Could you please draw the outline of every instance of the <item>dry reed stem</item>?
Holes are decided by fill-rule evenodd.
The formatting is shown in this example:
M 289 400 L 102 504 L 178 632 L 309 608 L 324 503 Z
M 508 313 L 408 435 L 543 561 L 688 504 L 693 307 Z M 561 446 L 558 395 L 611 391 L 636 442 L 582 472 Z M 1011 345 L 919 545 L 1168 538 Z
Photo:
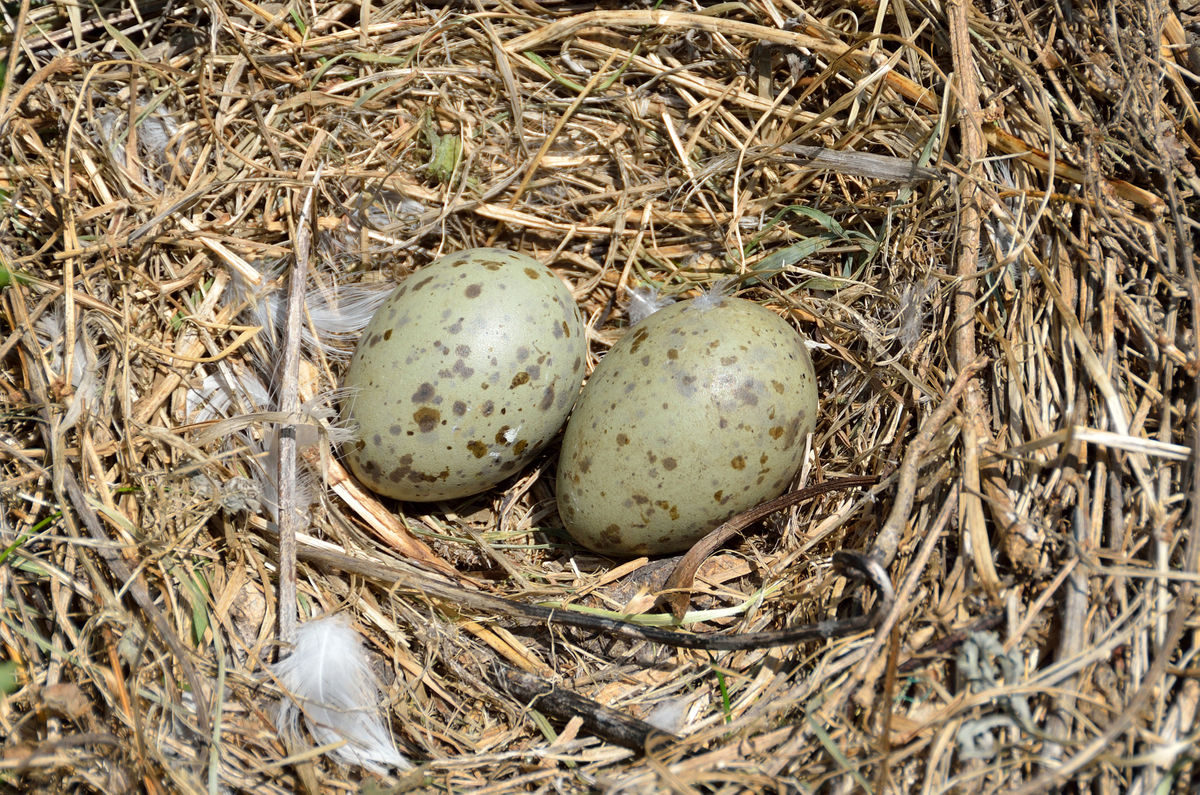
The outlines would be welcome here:
M 954 339 L 955 363 L 965 371 L 977 359 L 975 321 L 981 217 L 977 184 L 982 177 L 981 160 L 985 153 L 981 124 L 978 77 L 971 46 L 966 3 L 956 0 L 946 5 L 956 90 L 958 127 L 966 173 L 958 188 L 959 215 L 957 237 Z M 961 496 L 960 522 L 964 525 L 976 572 L 988 590 L 995 591 L 1000 585 L 994 562 L 994 554 L 983 514 L 982 483 L 988 482 L 988 496 L 1002 533 L 1013 533 L 1011 518 L 1014 513 L 1005 487 L 982 472 L 979 464 L 980 446 L 992 443 L 980 389 L 968 382 L 966 390 L 963 436 L 963 486 Z

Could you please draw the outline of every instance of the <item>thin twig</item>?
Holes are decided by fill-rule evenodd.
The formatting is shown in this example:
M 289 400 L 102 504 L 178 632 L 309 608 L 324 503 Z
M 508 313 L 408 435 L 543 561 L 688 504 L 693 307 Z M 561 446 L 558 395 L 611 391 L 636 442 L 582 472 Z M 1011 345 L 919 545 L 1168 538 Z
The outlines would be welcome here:
M 920 464 L 934 438 L 956 409 L 960 398 L 967 389 L 974 375 L 986 365 L 987 357 L 979 356 L 959 373 L 942 402 L 924 423 L 916 437 L 910 442 L 901 466 L 892 508 L 887 519 L 877 535 L 870 554 L 886 568 L 894 559 L 907 526 L 917 486 Z
M 312 184 L 306 191 L 296 230 L 294 266 L 290 274 L 285 328 L 283 339 L 283 358 L 280 370 L 280 411 L 292 420 L 280 426 L 278 437 L 279 596 L 278 600 L 280 641 L 290 643 L 294 640 L 297 627 L 296 536 L 305 521 L 297 507 L 297 453 L 295 419 L 300 407 L 299 369 L 302 319 L 309 264 L 311 237 L 311 217 L 316 187 L 321 179 L 322 168 L 318 167 L 312 176 Z
M 662 589 L 658 604 L 670 610 L 677 620 L 681 620 L 686 613 L 691 600 L 691 595 L 695 574 L 706 559 L 722 546 L 754 523 L 776 512 L 796 505 L 804 501 L 831 491 L 875 484 L 880 479 L 876 476 L 862 476 L 835 479 L 812 485 L 783 495 L 742 512 L 729 519 L 697 541 L 677 562 Z
M 981 216 L 978 183 L 982 176 L 981 162 L 987 150 L 982 132 L 978 79 L 972 52 L 966 0 L 951 0 L 946 6 L 954 68 L 955 86 L 959 105 L 957 117 L 966 175 L 960 182 L 958 196 L 957 282 L 954 297 L 954 344 L 955 362 L 962 369 L 976 360 L 975 325 Z M 981 491 L 980 447 L 992 439 L 985 419 L 988 415 L 979 388 L 968 383 L 962 437 L 964 487 L 962 491 L 964 529 L 968 536 L 976 572 L 986 587 L 993 591 L 1000 586 L 984 518 Z M 1005 493 L 1002 487 L 989 490 L 990 499 L 1004 499 Z M 1002 526 L 1008 531 L 1009 522 Z

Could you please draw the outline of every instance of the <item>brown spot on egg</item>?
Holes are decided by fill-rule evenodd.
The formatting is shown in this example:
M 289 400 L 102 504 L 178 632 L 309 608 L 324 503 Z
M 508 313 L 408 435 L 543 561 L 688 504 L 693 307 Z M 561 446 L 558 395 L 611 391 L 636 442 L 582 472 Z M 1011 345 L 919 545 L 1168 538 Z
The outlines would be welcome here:
M 640 505 L 646 505 L 649 501 L 649 497 L 643 494 L 635 493 L 632 496 L 633 501 Z
M 769 431 L 769 435 L 774 439 L 778 439 L 782 436 L 784 432 L 784 428 L 781 426 L 773 426 Z
M 359 439 L 355 441 L 354 447 L 356 452 L 360 452 L 364 449 L 366 445 L 364 440 Z
M 514 376 L 510 384 L 510 389 L 515 388 L 518 386 L 528 383 L 530 379 L 529 372 L 521 371 Z
M 563 321 L 561 324 L 563 332 L 566 338 L 571 338 L 571 333 L 570 328 L 567 322 Z
M 428 407 L 423 407 L 413 414 L 413 418 L 422 432 L 426 433 L 431 431 L 437 426 L 440 419 L 440 412 L 436 409 Z
M 623 433 L 618 433 L 616 440 L 618 446 L 622 447 L 628 444 L 630 440 L 627 434 Z
M 435 482 L 439 480 L 444 480 L 448 479 L 450 473 L 448 467 L 439 473 L 433 474 L 414 472 L 410 476 L 410 480 L 417 482 L 418 480 L 426 482 Z
M 488 448 L 486 444 L 478 440 L 473 440 L 467 443 L 468 450 L 478 459 L 487 454 Z
M 471 352 L 471 348 L 467 345 L 458 345 L 455 349 L 456 355 L 460 357 L 465 357 L 470 356 Z
M 674 470 L 677 466 L 677 461 L 672 457 L 668 457 L 663 460 L 663 466 L 666 470 L 670 471 Z
M 531 279 L 535 280 L 539 278 L 539 273 L 535 270 L 531 268 L 525 268 L 524 273 Z
M 738 360 L 738 356 L 728 356 L 724 357 L 721 357 L 720 360 L 721 365 L 728 367 L 736 364 Z
M 482 288 L 480 284 L 471 284 L 464 291 L 465 296 L 472 299 L 477 297 L 481 294 Z
M 630 353 L 632 354 L 636 353 L 638 349 L 645 340 L 648 335 L 648 333 L 645 328 L 640 328 L 634 332 Z
M 510 430 L 510 426 L 504 424 L 498 431 L 495 436 L 495 440 L 496 444 L 506 444 L 507 440 L 504 435 Z
M 723 503 L 723 490 L 717 490 L 713 495 L 714 501 L 718 503 Z
M 667 512 L 671 519 L 672 520 L 677 520 L 679 516 L 678 507 L 669 503 L 668 501 L 663 500 L 655 503 L 658 507 Z
M 782 394 L 784 393 L 785 389 L 784 385 L 780 382 L 772 379 L 771 383 L 772 387 L 777 393 Z
M 668 350 L 667 355 L 669 360 L 677 360 L 679 355 L 678 349 L 673 348 Z
M 428 382 L 424 382 L 412 396 L 412 403 L 423 403 L 430 402 L 436 393 L 434 386 Z
M 455 401 L 452 407 L 453 413 L 457 416 L 464 416 L 467 410 L 467 406 L 464 401 Z
M 429 276 L 413 284 L 412 288 L 413 292 L 419 291 L 426 286 L 433 280 L 434 276 Z
M 621 527 L 614 523 L 608 525 L 601 534 L 601 538 L 606 544 L 614 546 L 619 546 L 621 541 Z
M 383 334 L 383 340 L 387 341 L 391 339 L 393 332 L 393 330 L 389 328 Z
M 584 456 L 578 460 L 578 465 L 579 471 L 586 474 L 590 471 L 591 464 L 591 460 L 589 456 Z
M 524 453 L 524 451 L 528 448 L 529 444 L 527 440 L 518 440 L 513 446 L 513 453 L 518 456 Z
M 482 404 L 481 408 L 481 412 L 482 416 L 486 417 L 490 417 L 494 411 L 494 401 L 488 400 Z
M 746 464 L 744 456 L 739 455 L 734 457 L 731 461 L 731 467 L 737 470 L 741 470 L 745 468 Z

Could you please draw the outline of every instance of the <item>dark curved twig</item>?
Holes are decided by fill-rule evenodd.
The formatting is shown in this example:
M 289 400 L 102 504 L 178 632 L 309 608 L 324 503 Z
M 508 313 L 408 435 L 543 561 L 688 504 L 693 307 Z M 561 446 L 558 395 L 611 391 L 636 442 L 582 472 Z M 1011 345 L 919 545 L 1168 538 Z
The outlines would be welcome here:
M 390 566 L 331 551 L 303 547 L 297 552 L 302 559 L 362 576 L 463 608 L 588 630 L 680 648 L 716 651 L 744 650 L 788 645 L 849 635 L 873 628 L 889 611 L 894 600 L 892 584 L 883 566 L 871 556 L 841 550 L 833 555 L 834 563 L 849 572 L 859 575 L 874 592 L 876 602 L 868 613 L 848 619 L 830 620 L 773 631 L 723 635 L 690 633 L 669 629 L 641 626 L 627 622 L 566 609 L 541 607 L 490 595 L 454 584 L 405 563 Z

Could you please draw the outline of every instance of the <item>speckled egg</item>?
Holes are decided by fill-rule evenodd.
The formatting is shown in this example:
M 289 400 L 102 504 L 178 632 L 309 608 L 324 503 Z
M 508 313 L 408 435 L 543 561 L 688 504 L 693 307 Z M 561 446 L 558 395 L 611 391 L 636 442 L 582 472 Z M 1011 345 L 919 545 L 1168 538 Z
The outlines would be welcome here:
M 500 249 L 472 249 L 448 255 L 409 276 L 379 309 L 362 336 L 346 373 L 345 384 L 351 391 L 345 414 L 357 427 L 357 438 L 346 447 L 346 458 L 353 473 L 373 491 L 403 500 L 427 501 L 467 496 L 484 490 L 522 468 L 554 437 L 572 409 L 585 373 L 586 344 L 582 318 L 567 287 L 553 272 L 528 256 Z
M 816 381 L 810 357 L 801 336 L 779 316 L 753 303 L 737 298 L 707 296 L 665 307 L 631 329 L 603 358 L 586 385 L 564 434 L 556 484 L 559 513 L 566 529 L 582 546 L 609 555 L 664 554 L 684 550 L 727 518 L 784 492 L 802 465 L 806 435 L 813 429 L 817 407 Z

